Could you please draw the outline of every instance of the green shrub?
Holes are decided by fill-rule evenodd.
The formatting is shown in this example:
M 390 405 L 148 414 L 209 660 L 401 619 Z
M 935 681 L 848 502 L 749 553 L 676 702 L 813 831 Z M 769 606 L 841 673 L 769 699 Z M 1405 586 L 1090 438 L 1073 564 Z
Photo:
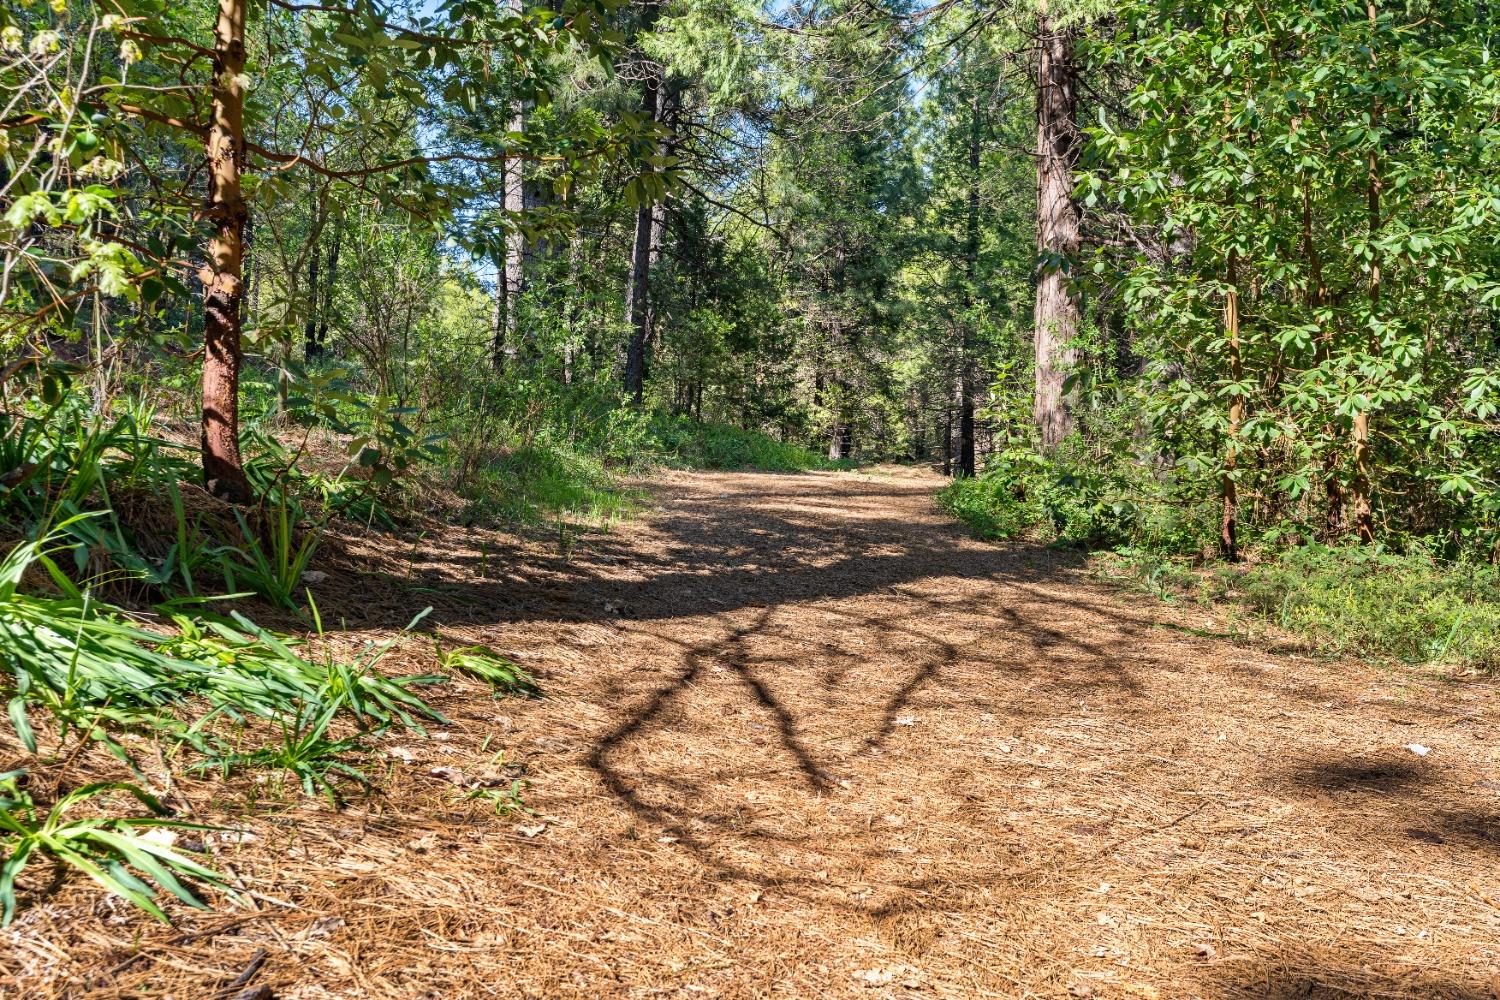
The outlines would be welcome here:
M 650 430 L 657 456 L 667 463 L 690 468 L 734 470 L 799 471 L 853 467 L 851 462 L 833 462 L 799 445 L 780 441 L 761 431 L 743 429 L 726 424 L 708 423 L 681 416 L 671 417 L 661 416 L 652 421 Z
M 940 503 L 982 537 L 998 539 L 1026 535 L 1063 545 L 1093 549 L 1138 546 L 1157 551 L 1184 552 L 1200 549 L 1208 527 L 1191 517 L 1189 508 L 1173 502 L 1169 483 L 1144 464 L 1102 460 L 1093 455 L 1064 452 L 1049 458 L 1020 448 L 996 455 L 980 477 L 956 479 L 938 495 Z
M 1309 636 L 1318 647 L 1332 653 L 1394 659 L 1411 663 L 1441 663 L 1482 670 L 1500 668 L 1500 574 L 1493 566 L 1439 560 L 1419 551 L 1398 554 L 1378 549 L 1311 545 L 1287 551 L 1271 562 L 1246 568 L 1220 567 L 1215 575 L 1215 597 L 1245 602 L 1255 613 L 1279 626 Z
M 637 494 L 623 486 L 598 456 L 543 441 L 495 457 L 491 462 L 471 473 L 463 489 L 476 513 L 519 523 L 534 523 L 570 517 L 604 523 L 627 514 L 638 502 Z
M 1184 472 L 1158 476 L 1149 466 L 1065 448 L 1047 458 L 1025 450 L 1002 453 L 978 478 L 954 480 L 940 495 L 942 505 L 982 537 L 998 539 L 1019 536 L 1113 553 L 1113 563 L 1152 593 L 1168 601 L 1187 596 L 1207 603 L 1245 607 L 1253 616 L 1305 637 L 1313 647 L 1334 654 L 1492 670 L 1500 666 L 1500 569 L 1473 561 L 1450 562 L 1434 557 L 1417 541 L 1402 554 L 1377 547 L 1304 545 L 1282 549 L 1270 548 L 1300 539 L 1298 532 L 1273 529 L 1259 532 L 1261 561 L 1194 570 L 1191 564 L 1216 548 L 1218 505 L 1178 502 Z

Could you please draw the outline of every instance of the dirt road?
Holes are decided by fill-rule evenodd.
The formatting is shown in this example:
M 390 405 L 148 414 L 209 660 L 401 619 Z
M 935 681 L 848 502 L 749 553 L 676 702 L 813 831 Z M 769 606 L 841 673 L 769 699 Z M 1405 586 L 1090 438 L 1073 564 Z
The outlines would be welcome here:
M 675 474 L 655 483 L 655 513 L 578 544 L 567 562 L 539 547 L 502 553 L 455 536 L 410 567 L 446 636 L 502 649 L 539 674 L 545 700 L 493 702 L 475 687 L 447 697 L 453 728 L 391 739 L 391 797 L 337 815 L 302 806 L 265 825 L 239 865 L 265 887 L 262 914 L 231 930 L 156 952 L 213 983 L 242 969 L 257 947 L 270 953 L 261 978 L 280 998 L 429 997 L 1122 997 L 1343 996 L 1500 998 L 1500 702 L 1493 682 L 1416 680 L 1410 673 L 1282 655 L 1193 636 L 1215 628 L 1208 612 L 1124 597 L 1092 582 L 1070 558 L 1030 546 L 975 542 L 934 507 L 935 479 L 913 474 Z M 486 802 L 463 802 L 431 769 L 524 768 L 530 814 L 496 817 Z M 149 956 L 177 932 L 150 930 L 140 959 L 109 986 L 194 981 Z M 235 915 L 224 912 L 183 928 L 215 928 Z

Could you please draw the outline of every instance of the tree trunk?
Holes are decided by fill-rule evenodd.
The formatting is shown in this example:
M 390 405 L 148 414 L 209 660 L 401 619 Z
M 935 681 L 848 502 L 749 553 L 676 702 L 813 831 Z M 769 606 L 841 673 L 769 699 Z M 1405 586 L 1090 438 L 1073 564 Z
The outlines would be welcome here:
M 646 352 L 651 324 L 649 281 L 654 242 L 659 249 L 660 233 L 657 227 L 657 213 L 654 203 L 645 202 L 637 208 L 626 297 L 626 319 L 631 331 L 626 347 L 623 380 L 626 393 L 636 405 L 642 401 L 646 370 Z M 663 119 L 665 82 L 659 75 L 661 67 L 647 63 L 647 71 L 642 87 L 641 109 L 643 117 L 657 124 Z M 643 35 L 651 31 L 660 13 L 660 2 L 652 0 L 642 12 L 637 34 Z
M 957 434 L 958 438 L 957 461 L 957 475 L 961 477 L 973 477 L 976 473 L 975 442 L 975 411 L 971 380 L 967 374 L 960 381 Z
M 968 155 L 969 185 L 967 204 L 967 227 L 965 251 L 965 287 L 963 296 L 965 315 L 962 320 L 962 336 L 960 370 L 958 386 L 958 476 L 973 477 L 976 473 L 974 421 L 974 356 L 975 351 L 974 316 L 976 286 L 978 280 L 980 181 L 980 96 L 977 89 L 972 101 Z
M 492 368 L 498 372 L 503 371 L 505 364 L 509 315 L 508 302 L 507 254 L 496 255 L 493 261 L 496 269 L 492 327 L 491 360 Z
M 321 355 L 321 348 L 317 341 L 318 307 L 321 301 L 318 279 L 319 275 L 320 249 L 315 242 L 311 251 L 308 269 L 308 310 L 304 327 L 304 359 L 311 362 Z
M 954 427 L 951 409 L 945 409 L 944 421 L 940 432 L 943 444 L 943 461 L 942 472 L 944 476 L 951 476 L 953 472 L 953 439 Z
M 1072 29 L 1056 29 L 1043 2 L 1039 18 L 1038 133 L 1037 164 L 1037 232 L 1039 265 L 1036 278 L 1035 321 L 1035 384 L 1034 415 L 1043 449 L 1052 449 L 1072 431 L 1073 421 L 1063 383 L 1076 361 L 1076 352 L 1070 345 L 1077 332 L 1080 311 L 1077 291 L 1069 274 L 1079 248 L 1080 213 L 1072 195 L 1072 173 L 1077 157 L 1077 100 Z
M 664 241 L 669 207 L 663 202 L 652 204 L 651 230 L 646 273 L 642 282 L 645 294 L 645 339 L 647 344 L 654 344 L 659 336 L 657 300 L 651 289 L 651 275 L 657 273 Z M 658 110 L 656 121 L 675 131 L 681 97 L 680 81 L 663 80 L 656 101 Z M 642 352 L 640 381 L 644 382 L 646 375 L 645 357 L 650 353 L 649 347 Z M 670 155 L 675 153 L 675 146 L 670 140 L 663 145 L 663 153 Z
M 852 455 L 853 425 L 846 419 L 841 419 L 834 424 L 831 432 L 828 458 L 835 461 L 848 458 Z
M 526 259 L 527 252 L 525 235 L 518 227 L 518 221 L 524 214 L 526 207 L 522 159 L 508 155 L 504 162 L 504 203 L 508 228 L 505 237 L 505 253 L 503 273 L 500 277 L 502 299 L 503 337 L 498 338 L 500 353 L 496 359 L 496 367 L 502 367 L 505 351 L 515 352 L 518 338 L 519 314 L 519 303 L 527 288 Z M 524 126 L 524 116 L 518 111 L 512 122 L 512 131 L 520 131 Z
M 1220 538 L 1221 552 L 1226 560 L 1233 562 L 1239 559 L 1237 537 L 1239 512 L 1236 480 L 1237 440 L 1243 418 L 1243 397 L 1237 388 L 1230 398 L 1228 413 L 1227 439 L 1222 481 L 1223 507 Z M 1243 376 L 1239 330 L 1239 303 L 1237 287 L 1237 253 L 1231 248 L 1228 261 L 1228 283 L 1224 311 L 1224 320 L 1231 380 L 1237 384 Z
M 329 250 L 326 273 L 323 278 L 322 289 L 322 300 L 319 305 L 317 333 L 316 338 L 320 357 L 328 353 L 328 327 L 333 312 L 341 242 L 343 233 L 341 218 L 335 215 L 333 236 Z
M 527 289 L 527 238 L 518 225 L 528 206 L 523 158 L 516 155 L 504 155 L 501 166 L 502 204 L 506 223 L 503 264 L 498 270 L 496 294 L 496 327 L 493 339 L 492 364 L 497 371 L 504 368 L 507 358 L 515 356 L 518 349 L 519 302 Z M 527 123 L 527 102 L 517 99 L 510 101 L 508 132 L 524 136 Z M 525 12 L 524 0 L 505 0 L 509 15 L 520 18 Z
M 639 404 L 643 398 L 646 342 L 650 323 L 647 286 L 649 279 L 652 233 L 655 228 L 653 206 L 648 203 L 638 207 L 631 256 L 631 263 L 627 293 L 627 317 L 631 331 L 627 347 L 623 389 L 633 402 Z
M 1369 410 L 1362 410 L 1354 415 L 1351 429 L 1354 470 L 1350 491 L 1351 525 L 1361 543 L 1374 542 L 1371 459 L 1371 416 Z M 1378 151 L 1373 148 L 1368 155 L 1367 176 L 1367 209 L 1369 233 L 1372 244 L 1378 238 L 1381 228 L 1381 163 Z M 1372 247 L 1372 256 L 1368 293 L 1372 323 L 1376 320 L 1381 296 L 1382 264 L 1379 252 Z M 1367 15 L 1372 34 L 1370 49 L 1370 62 L 1373 70 L 1377 60 L 1375 32 L 1377 28 L 1378 12 L 1375 0 L 1367 0 Z M 1380 128 L 1383 110 L 1377 100 L 1371 111 L 1372 128 Z M 1372 356 L 1379 356 L 1381 347 L 1378 335 L 1372 332 L 1368 350 Z
M 244 471 L 239 445 L 238 387 L 242 356 L 242 267 L 248 211 L 241 192 L 241 174 L 244 163 L 243 124 L 246 0 L 219 0 L 213 59 L 212 119 L 206 142 L 209 187 L 206 217 L 214 222 L 215 234 L 209 245 L 208 261 L 199 273 L 204 287 L 205 345 L 202 380 L 201 454 L 205 483 L 210 492 L 235 503 L 249 503 L 254 495 Z

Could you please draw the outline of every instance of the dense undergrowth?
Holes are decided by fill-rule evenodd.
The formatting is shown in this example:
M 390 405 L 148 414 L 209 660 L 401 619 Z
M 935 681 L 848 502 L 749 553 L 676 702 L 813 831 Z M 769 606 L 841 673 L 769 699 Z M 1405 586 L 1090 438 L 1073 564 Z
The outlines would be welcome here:
M 666 464 L 692 468 L 729 470 L 746 469 L 777 472 L 787 472 L 853 467 L 850 460 L 829 460 L 795 443 L 780 441 L 761 431 L 743 429 L 727 424 L 707 423 L 682 417 L 661 417 L 649 423 L 649 433 L 656 459 Z
M 454 393 L 444 379 L 414 385 L 410 400 L 369 395 L 357 363 L 341 362 L 313 370 L 297 369 L 297 396 L 285 403 L 278 381 L 267 372 L 253 372 L 243 385 L 245 409 L 254 423 L 247 436 L 262 460 L 251 463 L 253 480 L 263 485 L 279 474 L 341 516 L 389 527 L 409 506 L 430 509 L 434 498 L 418 488 L 425 483 L 446 492 L 444 515 L 465 523 L 551 525 L 563 519 L 598 528 L 637 509 L 643 494 L 628 484 L 629 477 L 659 466 L 729 470 L 796 471 L 853 467 L 852 461 L 831 461 L 794 442 L 782 441 L 763 431 L 621 405 L 612 382 L 582 380 L 565 385 L 543 374 L 521 374 Z M 300 462 L 299 435 L 310 427 L 339 433 L 338 444 L 346 453 L 331 456 L 344 467 L 327 468 L 326 453 L 307 456 L 322 462 Z M 272 465 L 277 473 L 254 472 Z
M 1214 510 L 1174 497 L 1174 479 L 1149 466 L 1064 450 L 1049 458 L 1025 451 L 1002 453 L 981 476 L 956 480 L 939 495 L 941 504 L 983 538 L 1023 537 L 1095 553 L 1097 566 L 1107 575 L 1174 602 L 1189 601 L 1300 636 L 1307 646 L 1329 654 L 1480 671 L 1500 670 L 1500 569 L 1462 550 L 1446 552 L 1431 539 L 1410 538 L 1397 545 L 1324 544 L 1310 527 L 1277 523 L 1259 532 L 1242 561 L 1226 564 L 1214 553 Z
M 302 375 L 295 396 L 264 375 L 246 380 L 245 465 L 259 502 L 236 509 L 202 490 L 194 452 L 180 431 L 191 417 L 142 383 L 127 397 L 100 404 L 55 368 L 0 418 L 0 589 L 0 690 L 17 747 L 30 760 L 0 776 L 0 909 L 8 922 L 25 894 L 26 872 L 42 857 L 75 870 L 159 918 L 162 894 L 203 906 L 197 886 L 228 891 L 211 859 L 169 847 L 150 831 L 197 828 L 165 807 L 136 760 L 144 746 L 163 753 L 174 771 L 229 779 L 247 772 L 262 774 L 283 794 L 320 796 L 336 807 L 351 793 L 369 792 L 373 743 L 383 733 L 444 721 L 422 692 L 457 673 L 476 678 L 501 694 L 537 695 L 538 687 L 526 671 L 484 647 L 446 649 L 432 636 L 434 669 L 423 676 L 387 675 L 380 665 L 394 646 L 420 632 L 420 606 L 406 632 L 355 648 L 327 640 L 309 582 L 324 529 L 337 522 L 385 533 L 436 515 L 469 523 L 562 525 L 596 531 L 634 510 L 641 496 L 627 478 L 654 465 L 788 470 L 829 467 L 812 453 L 760 433 L 619 407 L 607 394 L 546 388 L 540 401 L 520 386 L 487 409 L 420 409 L 361 394 L 337 370 Z M 113 757 L 134 779 L 34 790 L 29 776 L 95 748 Z M 277 633 L 254 622 L 257 605 L 300 620 L 307 639 Z

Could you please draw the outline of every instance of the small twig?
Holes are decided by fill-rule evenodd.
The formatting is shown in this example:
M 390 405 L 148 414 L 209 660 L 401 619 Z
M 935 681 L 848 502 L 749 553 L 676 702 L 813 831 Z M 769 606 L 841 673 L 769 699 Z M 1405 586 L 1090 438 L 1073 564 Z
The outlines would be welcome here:
M 222 998 L 228 997 L 231 993 L 244 987 L 253 979 L 267 960 L 268 954 L 264 948 L 258 948 L 252 956 L 245 968 L 238 976 L 219 991 L 217 995 Z M 248 994 L 252 994 L 258 991 L 269 996 L 269 988 L 263 985 L 252 991 L 243 991 L 233 1000 L 240 1000 Z

